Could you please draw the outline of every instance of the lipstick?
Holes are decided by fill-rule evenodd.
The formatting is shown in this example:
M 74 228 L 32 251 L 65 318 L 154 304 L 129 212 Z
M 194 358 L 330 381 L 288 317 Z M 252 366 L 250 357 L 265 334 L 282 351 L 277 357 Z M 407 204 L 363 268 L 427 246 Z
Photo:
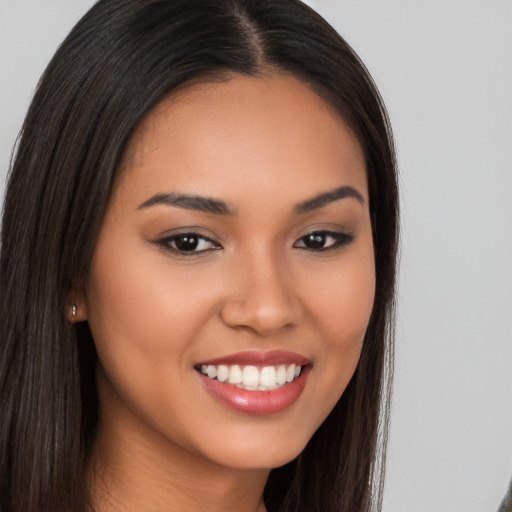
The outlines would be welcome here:
M 229 408 L 240 413 L 252 415 L 268 415 L 282 411 L 298 400 L 304 389 L 311 366 L 310 361 L 303 356 L 289 351 L 277 350 L 268 352 L 250 351 L 245 351 L 214 359 L 203 361 L 194 367 L 205 388 L 214 398 Z

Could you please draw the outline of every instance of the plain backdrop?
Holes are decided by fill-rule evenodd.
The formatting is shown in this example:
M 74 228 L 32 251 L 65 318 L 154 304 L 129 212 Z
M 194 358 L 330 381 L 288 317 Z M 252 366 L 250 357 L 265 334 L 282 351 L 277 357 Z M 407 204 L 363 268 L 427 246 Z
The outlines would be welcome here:
M 357 51 L 374 77 L 387 104 L 395 131 L 401 176 L 402 242 L 396 376 L 384 512 L 495 512 L 512 474 L 512 65 L 512 2 L 503 0 L 430 0 L 424 3 L 407 0 L 309 0 L 310 4 L 329 20 Z M 90 0 L 0 0 L 0 184 L 3 188 L 11 150 L 38 79 L 54 50 L 80 16 L 94 3 Z

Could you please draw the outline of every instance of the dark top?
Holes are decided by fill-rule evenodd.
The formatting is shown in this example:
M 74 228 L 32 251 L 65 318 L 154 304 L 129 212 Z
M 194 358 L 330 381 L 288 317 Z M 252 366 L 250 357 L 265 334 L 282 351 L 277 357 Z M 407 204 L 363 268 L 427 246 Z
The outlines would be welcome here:
M 507 493 L 503 499 L 499 508 L 498 512 L 512 512 L 512 481 L 511 479 Z

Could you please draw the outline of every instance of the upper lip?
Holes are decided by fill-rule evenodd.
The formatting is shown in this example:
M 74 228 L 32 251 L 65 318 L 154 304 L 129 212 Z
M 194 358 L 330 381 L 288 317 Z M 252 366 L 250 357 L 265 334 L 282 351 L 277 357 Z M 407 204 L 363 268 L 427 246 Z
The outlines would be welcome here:
M 204 361 L 199 362 L 198 365 L 232 365 L 237 364 L 241 365 L 270 366 L 284 364 L 294 364 L 303 366 L 310 363 L 309 359 L 297 353 L 284 350 L 259 351 L 255 350 L 246 350 Z

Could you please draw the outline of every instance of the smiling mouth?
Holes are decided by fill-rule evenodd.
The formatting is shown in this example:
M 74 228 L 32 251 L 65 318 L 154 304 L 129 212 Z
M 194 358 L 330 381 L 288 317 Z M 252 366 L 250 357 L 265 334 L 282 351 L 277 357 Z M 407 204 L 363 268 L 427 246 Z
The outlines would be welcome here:
M 275 414 L 285 410 L 298 401 L 305 387 L 313 365 L 312 361 L 300 354 L 284 350 L 271 350 L 266 352 L 250 350 L 246 350 L 199 362 L 194 367 L 207 392 L 220 403 L 237 413 L 251 415 L 266 416 Z
M 252 365 L 223 365 L 203 364 L 195 367 L 195 369 L 208 378 L 214 380 L 242 389 L 252 391 L 266 391 L 278 389 L 291 383 L 301 374 L 302 366 L 294 364 L 283 364 L 271 366 L 264 366 L 260 367 Z

